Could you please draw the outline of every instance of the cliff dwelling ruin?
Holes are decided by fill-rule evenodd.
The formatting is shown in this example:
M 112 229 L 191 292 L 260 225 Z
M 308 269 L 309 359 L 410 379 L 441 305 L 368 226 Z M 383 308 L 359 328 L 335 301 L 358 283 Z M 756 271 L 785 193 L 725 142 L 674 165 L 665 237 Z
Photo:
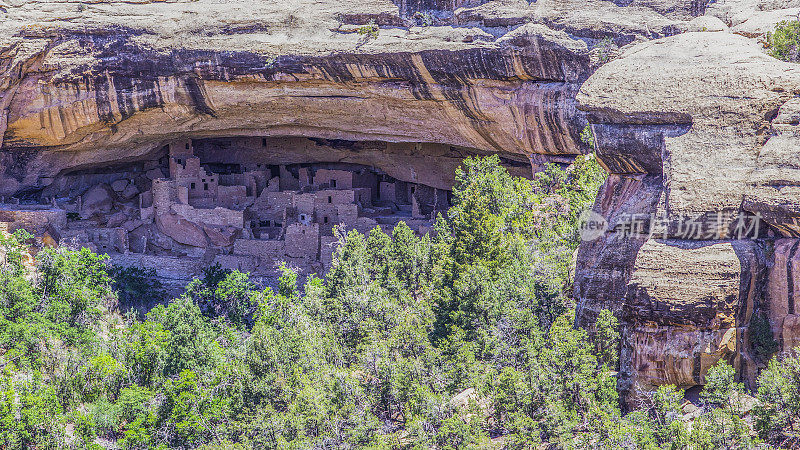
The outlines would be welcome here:
M 608 221 L 609 229 L 597 239 L 582 243 L 574 261 L 575 324 L 590 328 L 604 308 L 617 314 L 622 332 L 620 392 L 631 393 L 634 385 L 691 387 L 703 384 L 707 369 L 724 357 L 752 384 L 763 363 L 754 356 L 749 324 L 764 316 L 783 351 L 800 344 L 800 277 L 800 65 L 772 58 L 763 46 L 777 22 L 795 18 L 786 1 L 519 1 L 425 0 L 285 2 L 70 2 L 0 2 L 0 216 L 0 230 L 24 228 L 36 235 L 37 245 L 83 245 L 108 254 L 115 265 L 155 269 L 165 284 L 179 289 L 213 263 L 269 281 L 282 261 L 307 273 L 323 273 L 331 259 L 334 225 L 365 232 L 378 225 L 388 232 L 401 220 L 422 234 L 450 201 L 454 171 L 468 155 L 497 153 L 513 175 L 530 176 L 543 161 L 562 162 L 593 151 L 609 174 L 593 209 Z M 613 230 L 628 217 L 664 218 L 673 230 L 686 218 L 737 217 L 739 213 L 760 214 L 772 233 L 765 239 L 714 239 L 667 232 L 659 240 L 641 232 L 629 240 Z M 592 130 L 587 143 L 581 130 Z
M 357 157 L 365 163 L 339 162 L 342 152 L 369 154 L 370 144 L 322 141 L 304 138 L 246 137 L 242 138 L 184 139 L 165 143 L 145 159 L 117 167 L 98 167 L 76 170 L 45 181 L 46 188 L 17 197 L 5 198 L 0 206 L 0 220 L 12 231 L 19 228 L 33 230 L 43 245 L 64 245 L 87 248 L 109 255 L 113 265 L 155 270 L 157 275 L 176 291 L 211 265 L 244 271 L 266 284 L 275 278 L 282 262 L 305 273 L 324 273 L 330 265 L 337 240 L 334 227 L 366 233 L 378 226 L 389 233 L 401 220 L 421 236 L 429 231 L 438 213 L 445 213 L 450 204 L 452 180 L 424 173 L 424 164 L 402 164 L 402 156 L 383 154 L 382 160 L 369 164 L 369 155 Z M 505 160 L 517 173 L 530 174 L 530 162 Z M 440 145 L 442 151 L 457 151 L 445 164 L 455 167 L 464 155 L 459 151 Z M 424 162 L 426 156 L 412 152 L 405 156 Z

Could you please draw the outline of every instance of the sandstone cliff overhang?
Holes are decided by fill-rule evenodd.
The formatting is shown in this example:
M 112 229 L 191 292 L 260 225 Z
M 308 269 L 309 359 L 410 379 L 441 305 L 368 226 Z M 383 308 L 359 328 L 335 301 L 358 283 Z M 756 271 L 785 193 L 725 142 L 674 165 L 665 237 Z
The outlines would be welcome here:
M 363 2 L 322 1 L 240 2 L 197 1 L 63 2 L 13 0 L 0 4 L 0 147 L 4 152 L 2 195 L 41 187 L 40 180 L 66 170 L 136 159 L 176 137 L 262 136 L 279 135 L 396 142 L 430 142 L 494 152 L 571 155 L 581 152 L 579 134 L 585 123 L 584 115 L 575 108 L 575 93 L 597 64 L 598 42 L 607 37 L 616 45 L 675 33 L 679 24 L 697 14 L 685 1 L 668 8 L 634 5 L 620 6 L 605 0 L 476 1 L 406 1 L 370 0 Z M 432 23 L 419 23 L 413 14 L 422 10 Z

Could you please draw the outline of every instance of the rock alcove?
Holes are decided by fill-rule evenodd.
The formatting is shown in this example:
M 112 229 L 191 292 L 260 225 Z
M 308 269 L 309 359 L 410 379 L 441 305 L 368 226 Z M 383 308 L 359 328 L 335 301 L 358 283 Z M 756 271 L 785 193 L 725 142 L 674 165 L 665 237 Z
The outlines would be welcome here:
M 24 227 L 48 242 L 87 248 L 109 255 L 114 265 L 152 269 L 169 286 L 178 290 L 210 264 L 246 272 L 268 283 L 277 276 L 283 262 L 306 273 L 322 273 L 329 267 L 337 239 L 335 228 L 367 233 L 378 225 L 389 233 L 401 220 L 418 234 L 428 233 L 437 214 L 449 208 L 454 170 L 466 156 L 487 153 L 440 144 L 363 142 L 297 137 L 234 137 L 173 140 L 132 162 L 67 170 L 41 182 L 39 186 L 4 199 L 0 207 L 0 218 L 11 230 Z M 531 162 L 510 153 L 501 160 L 516 175 L 531 177 Z

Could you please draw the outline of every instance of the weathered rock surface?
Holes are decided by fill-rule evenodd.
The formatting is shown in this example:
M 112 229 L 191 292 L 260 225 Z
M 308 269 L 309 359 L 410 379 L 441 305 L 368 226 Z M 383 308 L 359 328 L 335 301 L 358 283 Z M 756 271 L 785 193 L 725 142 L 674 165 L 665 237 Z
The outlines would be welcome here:
M 637 381 L 646 387 L 666 383 L 684 386 L 702 383 L 701 375 L 722 357 L 727 359 L 746 374 L 756 369 L 746 363 L 751 359 L 748 352 L 741 352 L 744 342 L 741 337 L 750 321 L 752 310 L 760 293 L 758 283 L 763 274 L 764 258 L 754 241 L 679 241 L 650 239 L 639 249 L 625 294 L 621 314 L 632 326 L 626 341 L 630 355 L 631 369 Z
M 800 281 L 800 255 L 797 250 L 800 246 L 800 240 L 794 239 L 778 239 L 774 245 L 774 263 L 769 271 L 767 295 L 768 313 L 774 336 L 783 349 L 789 349 L 800 345 Z
M 755 354 L 749 328 L 754 312 L 769 316 L 775 337 L 786 347 L 797 342 L 794 314 L 788 308 L 793 296 L 794 239 L 773 239 L 798 236 L 800 178 L 797 174 L 797 96 L 800 92 L 800 66 L 770 58 L 757 41 L 734 33 L 722 31 L 687 33 L 632 46 L 617 59 L 601 67 L 582 87 L 577 97 L 593 126 L 600 159 L 612 174 L 595 203 L 595 210 L 609 218 L 610 232 L 595 241 L 584 243 L 579 251 L 576 284 L 580 322 L 588 324 L 602 307 L 618 311 L 624 325 L 621 388 L 631 392 L 634 383 L 649 386 L 671 383 L 686 387 L 702 383 L 706 369 L 722 357 L 733 363 L 744 380 L 751 382 L 766 356 Z M 645 227 L 624 226 L 632 220 L 641 220 Z
M 208 237 L 212 245 L 220 247 L 229 247 L 233 245 L 237 237 L 237 230 L 232 228 L 221 228 L 209 226 L 203 226 L 203 229 Z
M 63 171 L 137 159 L 177 137 L 290 135 L 334 139 L 440 143 L 472 149 L 521 154 L 577 154 L 582 146 L 577 137 L 586 122 L 575 106 L 574 94 L 609 47 L 674 34 L 681 23 L 703 13 L 704 2 L 680 0 L 617 2 L 606 0 L 500 0 L 491 2 L 376 0 L 352 3 L 335 0 L 263 2 L 225 1 L 116 2 L 42 1 L 14 1 L 0 8 L 0 145 L 3 149 L 0 176 L 0 195 L 41 188 L 47 179 Z M 414 12 L 431 9 L 433 22 L 419 24 Z M 370 21 L 382 26 L 375 37 L 367 33 Z M 601 38 L 612 38 L 613 44 L 592 50 Z
M 194 247 L 206 247 L 206 235 L 201 227 L 191 222 L 186 220 L 175 214 L 164 214 L 156 216 L 155 224 L 160 232 L 176 241 L 178 243 Z
M 377 0 L 355 3 L 328 0 L 309 5 L 304 2 L 143 2 L 139 3 L 23 2 L 3 8 L 0 35 L 0 108 L 2 145 L 8 152 L 1 191 L 7 193 L 42 185 L 39 179 L 66 169 L 136 159 L 178 136 L 293 135 L 337 139 L 401 142 L 434 142 L 492 151 L 576 154 L 583 117 L 574 107 L 574 92 L 591 70 L 586 42 L 542 25 L 531 24 L 493 36 L 478 27 L 409 27 L 395 3 Z M 380 30 L 376 39 L 357 31 L 370 19 L 393 24 Z
M 82 217 L 87 219 L 92 217 L 96 214 L 111 212 L 113 202 L 107 185 L 101 184 L 90 189 L 82 198 L 82 207 L 80 213 Z
M 772 31 L 777 23 L 784 20 L 795 20 L 800 9 L 800 3 L 795 0 L 722 0 L 708 5 L 707 14 L 719 18 L 731 27 L 731 31 L 745 36 L 757 38 L 762 37 L 768 32 Z

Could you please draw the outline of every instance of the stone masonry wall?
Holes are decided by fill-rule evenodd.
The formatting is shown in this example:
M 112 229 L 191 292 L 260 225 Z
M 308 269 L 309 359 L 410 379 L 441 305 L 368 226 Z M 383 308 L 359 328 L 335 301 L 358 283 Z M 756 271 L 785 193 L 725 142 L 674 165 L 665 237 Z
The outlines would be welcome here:
M 314 223 L 306 225 L 299 223 L 294 223 L 286 226 L 285 241 L 285 251 L 287 256 L 312 260 L 316 260 L 319 252 L 320 233 L 318 224 Z
M 52 225 L 58 229 L 64 228 L 66 221 L 66 211 L 59 209 L 34 209 L 30 210 L 10 209 L 6 209 L 0 206 L 0 222 L 6 222 L 10 224 L 8 227 L 10 232 L 14 232 L 18 229 L 23 228 L 32 232 L 39 232 L 44 230 L 48 225 Z M 10 206 L 10 208 L 18 208 L 18 206 Z
M 202 223 L 222 227 L 244 228 L 244 215 L 243 211 L 232 210 L 226 208 L 218 207 L 211 209 L 199 209 L 188 205 L 174 204 L 171 210 L 191 222 Z
M 285 246 L 284 241 L 280 240 L 263 240 L 237 239 L 234 244 L 234 254 L 247 256 L 264 257 L 268 258 L 274 255 L 283 255 Z

